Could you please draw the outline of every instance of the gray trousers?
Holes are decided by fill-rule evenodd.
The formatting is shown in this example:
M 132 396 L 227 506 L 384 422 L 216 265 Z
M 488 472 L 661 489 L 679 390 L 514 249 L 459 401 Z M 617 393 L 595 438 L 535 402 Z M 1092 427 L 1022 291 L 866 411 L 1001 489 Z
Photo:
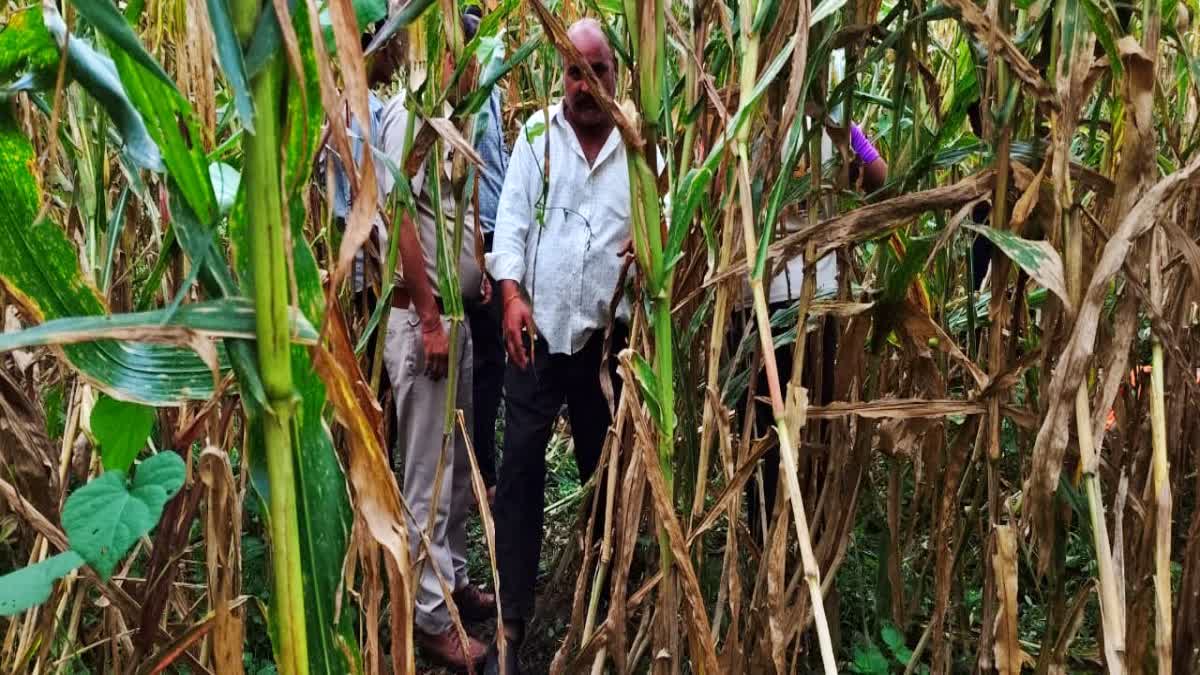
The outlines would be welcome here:
M 388 324 L 384 357 L 395 401 L 397 418 L 397 465 L 403 459 L 402 493 L 413 514 L 409 529 L 412 560 L 416 562 L 423 551 L 421 531 L 427 532 L 431 545 L 428 557 L 418 566 L 421 571 L 416 598 L 416 626 L 426 633 L 439 634 L 450 628 L 451 622 L 438 573 L 452 591 L 468 585 L 466 522 L 473 498 L 467 445 L 457 424 L 442 467 L 441 483 L 435 517 L 430 530 L 429 523 L 436 477 L 442 448 L 448 377 L 435 381 L 426 376 L 421 326 L 416 311 L 392 309 Z M 463 321 L 458 328 L 457 361 L 451 366 L 457 368 L 456 407 L 464 412 L 467 430 L 473 428 L 472 402 L 473 358 L 469 324 Z M 442 317 L 443 325 L 449 336 L 449 319 Z

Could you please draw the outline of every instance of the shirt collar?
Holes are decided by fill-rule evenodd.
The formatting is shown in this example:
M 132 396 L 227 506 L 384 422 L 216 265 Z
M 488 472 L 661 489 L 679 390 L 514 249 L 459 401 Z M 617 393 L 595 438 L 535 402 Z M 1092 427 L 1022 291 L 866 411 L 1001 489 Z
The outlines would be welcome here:
M 565 116 L 565 106 L 561 100 L 550 108 L 551 121 L 558 124 L 568 136 L 570 148 L 586 163 L 586 158 L 573 128 Z M 614 126 L 592 165 L 589 170 L 594 171 L 600 168 L 604 163 L 618 148 L 623 147 L 623 141 L 620 136 L 619 130 Z

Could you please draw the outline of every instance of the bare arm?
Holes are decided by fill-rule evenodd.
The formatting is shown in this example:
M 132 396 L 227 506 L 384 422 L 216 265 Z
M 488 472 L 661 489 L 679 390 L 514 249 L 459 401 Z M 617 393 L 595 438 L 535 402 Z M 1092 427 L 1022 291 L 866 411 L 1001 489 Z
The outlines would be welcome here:
M 881 188 L 886 182 L 888 174 L 888 167 L 886 162 L 881 157 L 877 157 L 872 161 L 865 164 L 863 168 L 863 184 L 865 191 L 869 194 L 874 192 Z
M 408 215 L 404 213 L 399 233 L 398 247 L 403 273 L 404 285 L 409 295 L 412 306 L 420 319 L 425 359 L 425 373 L 434 380 L 439 379 L 446 374 L 448 367 L 449 344 L 443 326 L 434 291 L 426 270 L 426 264 L 416 227 Z

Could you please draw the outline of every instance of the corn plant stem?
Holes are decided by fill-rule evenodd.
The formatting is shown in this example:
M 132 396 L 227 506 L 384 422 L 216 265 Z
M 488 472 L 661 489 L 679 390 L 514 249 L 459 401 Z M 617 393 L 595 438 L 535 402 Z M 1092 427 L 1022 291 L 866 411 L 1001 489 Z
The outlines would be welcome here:
M 751 270 L 750 280 L 763 360 L 780 447 L 782 469 L 790 498 L 806 581 L 810 592 L 825 675 L 834 675 L 837 671 L 830 632 L 824 609 L 819 570 L 813 551 L 797 473 L 797 462 L 781 393 L 766 299 L 761 271 Z M 755 219 L 750 187 L 749 128 L 747 124 L 737 134 L 738 174 L 738 196 L 741 210 L 744 245 L 747 256 L 756 249 Z M 741 0 L 740 10 L 743 46 L 740 73 L 740 105 L 747 105 L 757 77 L 759 54 L 759 35 L 751 29 L 750 20 L 755 14 L 755 0 Z
M 729 283 L 719 284 L 716 290 L 708 352 L 706 391 L 719 392 L 720 357 L 726 338 L 725 334 L 730 294 Z M 702 421 L 700 451 L 697 473 L 697 490 L 694 497 L 690 517 L 693 522 L 703 511 L 708 466 L 716 415 L 722 412 L 717 408 L 720 404 L 719 396 L 706 396 Z M 728 268 L 731 259 L 735 232 L 733 218 L 736 212 L 733 208 L 725 210 L 716 273 L 720 274 Z M 696 538 L 697 550 L 702 549 L 703 535 Z
M 254 288 L 255 313 L 259 367 L 269 407 L 262 419 L 265 448 L 270 485 L 270 526 L 272 545 L 274 599 L 277 604 L 278 640 L 276 644 L 279 670 L 286 675 L 301 675 L 308 672 L 307 637 L 300 550 L 291 423 L 295 398 L 291 371 L 290 342 L 288 333 L 289 281 L 281 192 L 279 123 L 277 112 L 280 108 L 283 63 L 277 55 L 251 83 L 253 100 L 259 113 L 256 133 L 244 136 L 245 167 L 244 178 L 247 193 L 257 196 L 246 203 L 250 235 L 249 250 Z
M 1079 446 L 1082 479 L 1086 494 L 1097 564 L 1104 653 L 1107 670 L 1111 675 L 1121 675 L 1125 672 L 1124 659 L 1124 639 L 1125 631 L 1124 608 L 1118 591 L 1098 474 L 1099 458 L 1094 444 L 1086 377 L 1076 390 L 1075 405 L 1076 428 Z M 1071 207 L 1070 180 L 1067 178 L 1067 192 L 1059 212 L 1066 245 L 1065 263 L 1068 289 L 1075 307 L 1079 307 L 1083 297 L 1083 234 L 1077 217 Z
M 1152 468 L 1156 504 L 1155 533 L 1155 563 L 1154 584 L 1156 604 L 1156 645 L 1159 675 L 1170 675 L 1172 671 L 1172 634 L 1170 558 L 1171 548 L 1170 531 L 1172 503 L 1167 452 L 1163 349 L 1161 341 L 1154 335 L 1152 347 L 1151 374 L 1151 398 L 1150 402 L 1153 452 Z
M 382 375 L 383 355 L 386 345 L 386 326 L 389 319 L 391 303 L 391 294 L 395 286 L 395 272 L 399 257 L 399 228 L 403 226 L 403 218 L 398 218 L 394 207 L 390 212 L 393 216 L 390 221 L 392 225 L 387 256 L 382 273 L 382 293 L 378 301 L 382 306 L 379 323 L 385 326 L 383 330 L 376 329 L 375 346 L 371 368 L 371 391 L 378 391 Z M 408 159 L 415 133 L 416 115 L 408 115 L 406 122 L 403 158 L 397 166 L 402 170 Z M 393 194 L 391 201 L 395 206 L 395 198 Z
M 595 574 L 580 643 L 586 644 L 594 631 L 600 598 L 611 562 L 613 548 L 612 544 L 613 518 L 618 481 L 619 461 L 615 451 L 623 435 L 628 404 L 626 396 L 622 395 L 618 403 L 613 431 L 608 438 L 609 443 L 605 500 L 605 510 L 604 531 L 600 551 L 600 559 Z M 631 332 L 630 343 L 634 342 L 636 338 Z

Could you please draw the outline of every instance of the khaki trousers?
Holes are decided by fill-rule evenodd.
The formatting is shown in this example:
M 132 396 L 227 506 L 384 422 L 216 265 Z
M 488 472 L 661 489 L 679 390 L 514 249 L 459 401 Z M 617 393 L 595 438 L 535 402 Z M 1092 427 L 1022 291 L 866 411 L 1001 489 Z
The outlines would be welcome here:
M 467 444 L 457 423 L 445 459 L 441 458 L 448 378 L 433 380 L 426 376 L 421 325 L 414 309 L 391 310 L 387 331 L 384 358 L 395 400 L 397 420 L 397 470 L 403 469 L 402 491 L 414 518 L 408 522 L 412 559 L 420 573 L 416 602 L 416 626 L 426 633 L 439 634 L 450 628 L 451 622 L 438 573 L 453 592 L 468 585 L 466 522 L 473 498 Z M 457 368 L 456 407 L 464 411 L 467 430 L 473 428 L 472 400 L 473 368 L 472 341 L 468 322 L 463 321 L 458 328 L 456 362 L 451 366 Z M 442 465 L 441 483 L 432 528 L 429 522 L 439 461 Z M 427 556 L 423 556 L 422 531 L 427 532 L 431 545 Z M 442 317 L 444 330 L 450 334 L 449 319 Z

